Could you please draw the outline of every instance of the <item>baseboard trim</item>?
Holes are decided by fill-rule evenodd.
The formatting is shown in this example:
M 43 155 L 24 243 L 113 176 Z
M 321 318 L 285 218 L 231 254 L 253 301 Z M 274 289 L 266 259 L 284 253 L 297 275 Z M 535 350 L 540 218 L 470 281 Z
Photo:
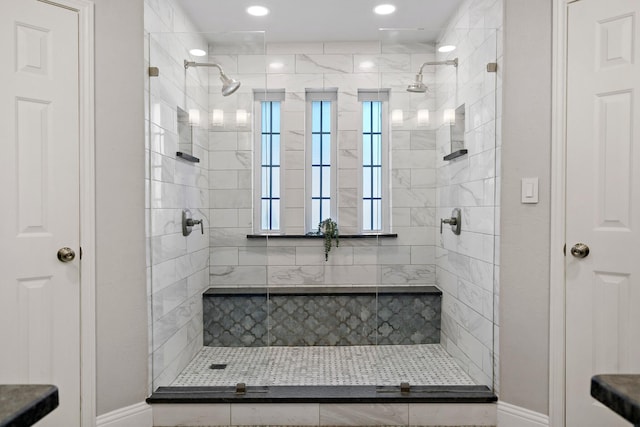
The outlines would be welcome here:
M 96 422 L 96 427 L 152 427 L 153 423 L 152 410 L 151 406 L 145 402 L 141 402 L 133 405 L 115 410 L 97 417 Z
M 549 427 L 549 416 L 504 402 L 500 401 L 498 402 L 497 413 L 498 427 Z

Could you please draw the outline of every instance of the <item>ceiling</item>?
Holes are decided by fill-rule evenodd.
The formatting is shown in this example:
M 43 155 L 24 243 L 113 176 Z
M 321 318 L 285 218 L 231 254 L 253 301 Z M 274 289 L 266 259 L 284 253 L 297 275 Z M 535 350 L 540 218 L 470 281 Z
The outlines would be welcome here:
M 420 41 L 433 42 L 439 33 L 445 26 L 463 0 L 219 0 L 177 0 L 201 32 L 214 33 L 234 31 L 266 31 L 266 41 L 271 42 L 354 41 L 380 40 L 379 28 L 407 29 L 421 29 L 430 30 L 418 32 L 426 39 Z M 397 8 L 394 14 L 383 16 L 375 15 L 372 8 L 381 3 L 393 3 Z M 268 7 L 271 13 L 263 17 L 250 16 L 245 11 L 247 7 L 256 4 Z

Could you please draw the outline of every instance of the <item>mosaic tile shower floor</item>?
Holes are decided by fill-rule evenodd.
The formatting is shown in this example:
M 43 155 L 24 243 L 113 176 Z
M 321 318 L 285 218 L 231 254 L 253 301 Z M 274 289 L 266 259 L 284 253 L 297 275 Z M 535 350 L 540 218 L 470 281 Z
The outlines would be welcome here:
M 397 385 L 404 381 L 414 385 L 475 385 L 474 381 L 464 372 L 439 344 L 423 344 L 419 345 L 351 346 L 261 347 L 204 347 L 170 386 L 234 386 L 241 381 L 249 386 L 330 385 Z M 211 365 L 226 365 L 225 369 L 211 369 Z

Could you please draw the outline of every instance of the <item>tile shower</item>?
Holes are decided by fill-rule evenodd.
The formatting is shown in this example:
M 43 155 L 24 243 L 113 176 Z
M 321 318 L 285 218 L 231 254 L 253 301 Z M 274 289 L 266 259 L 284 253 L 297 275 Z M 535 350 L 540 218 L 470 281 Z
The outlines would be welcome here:
M 251 33 L 241 42 L 229 35 L 201 34 L 172 0 L 145 1 L 145 20 L 148 66 L 158 67 L 161 75 L 148 79 L 147 193 L 150 354 L 151 390 L 168 385 L 202 385 L 192 374 L 201 368 L 201 380 L 213 371 L 202 369 L 211 360 L 238 360 L 243 355 L 223 353 L 227 346 L 204 347 L 207 334 L 204 324 L 207 288 L 254 288 L 264 292 L 303 287 L 306 293 L 329 288 L 396 288 L 437 286 L 442 292 L 438 313 L 438 344 L 417 343 L 409 354 L 439 362 L 443 372 L 455 368 L 456 375 L 440 378 L 442 384 L 475 383 L 497 388 L 494 372 L 497 323 L 494 306 L 498 296 L 496 243 L 499 233 L 497 226 L 499 138 L 495 130 L 500 118 L 495 101 L 499 96 L 499 75 L 485 72 L 487 62 L 500 62 L 501 1 L 467 1 L 440 35 L 442 42 L 460 46 L 453 54 L 437 54 L 434 44 L 407 42 L 381 31 L 380 40 L 367 42 L 293 43 L 268 44 L 260 33 Z M 234 121 L 238 110 L 253 111 L 253 88 L 284 88 L 287 96 L 283 104 L 283 150 L 285 167 L 283 219 L 286 234 L 304 235 L 304 128 L 305 88 L 338 87 L 338 218 L 342 234 L 357 234 L 357 229 L 358 123 L 357 88 L 391 88 L 389 111 L 402 110 L 404 119 L 391 125 L 391 157 L 392 231 L 397 237 L 343 240 L 325 263 L 320 239 L 247 239 L 253 232 L 253 131 L 250 117 L 247 125 Z M 204 61 L 219 63 L 227 73 L 243 82 L 237 93 L 223 98 L 215 70 L 183 68 L 182 60 L 190 58 L 188 49 L 196 44 L 210 53 Z M 469 155 L 450 162 L 441 160 L 450 148 L 449 124 L 442 121 L 443 111 L 466 105 L 467 126 L 464 140 Z M 175 108 L 200 110 L 199 124 L 191 126 L 193 154 L 201 160 L 196 164 L 175 157 L 179 142 Z M 360 359 L 379 370 L 372 381 L 380 381 L 386 356 L 383 349 L 364 347 L 361 341 L 350 355 L 338 347 L 326 350 L 327 361 Z M 425 67 L 425 82 L 432 89 L 426 94 L 409 94 L 405 89 L 422 62 L 448 59 L 459 57 L 460 67 Z M 369 331 L 374 343 L 387 348 L 377 323 L 384 295 L 374 292 L 372 301 L 356 303 L 356 311 L 372 311 Z M 439 232 L 439 219 L 448 217 L 453 206 L 463 208 L 462 236 Z M 181 236 L 180 213 L 186 208 L 205 223 L 204 232 Z M 212 110 L 223 110 L 223 124 L 212 124 Z M 430 112 L 430 123 L 418 123 L 418 110 Z M 277 305 L 264 296 L 265 316 Z M 296 383 L 296 378 L 282 371 L 282 383 Z M 284 67 L 271 71 L 266 64 L 277 59 Z M 366 60 L 378 65 L 370 71 L 358 68 Z M 239 364 L 254 363 L 251 353 Z M 313 348 L 292 347 L 309 355 Z M 224 373 L 235 384 L 232 368 Z

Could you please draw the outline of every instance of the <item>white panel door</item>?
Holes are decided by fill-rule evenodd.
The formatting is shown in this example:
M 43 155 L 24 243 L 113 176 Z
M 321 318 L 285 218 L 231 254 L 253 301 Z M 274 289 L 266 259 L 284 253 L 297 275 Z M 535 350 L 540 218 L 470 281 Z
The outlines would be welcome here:
M 1 0 L 0 5 L 0 109 L 0 140 L 3 148 L 0 157 L 0 301 L 0 383 L 47 383 L 59 386 L 60 406 L 37 425 L 44 426 L 80 426 L 80 354 L 79 157 L 78 16 L 75 11 L 34 0 Z M 77 255 L 71 262 L 58 261 L 57 252 L 61 247 L 70 247 Z
M 567 169 L 566 267 L 566 427 L 629 426 L 623 419 L 590 397 L 590 380 L 592 375 L 608 373 L 640 373 L 640 103 L 640 67 L 638 61 L 640 54 L 640 0 L 580 0 L 569 5 L 568 14 Z M 577 242 L 589 245 L 590 253 L 584 258 L 573 256 L 570 251 Z

